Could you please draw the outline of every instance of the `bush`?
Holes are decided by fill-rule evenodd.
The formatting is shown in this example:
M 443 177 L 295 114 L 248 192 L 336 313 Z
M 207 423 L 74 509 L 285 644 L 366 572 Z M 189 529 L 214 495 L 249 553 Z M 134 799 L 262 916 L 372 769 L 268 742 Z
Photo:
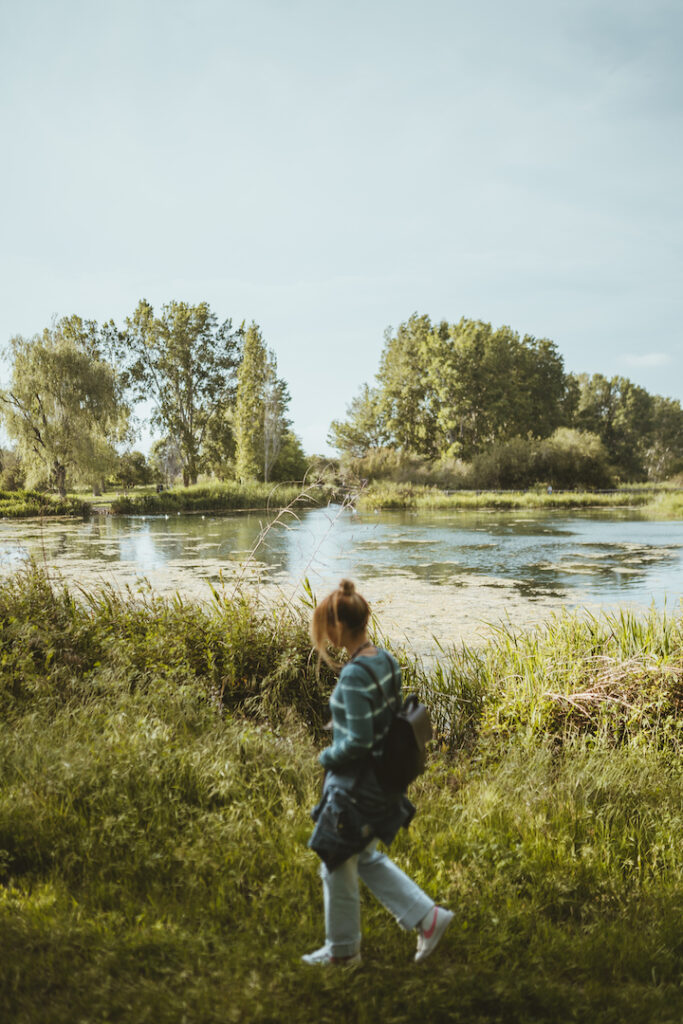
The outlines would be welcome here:
M 597 435 L 560 427 L 548 438 L 540 440 L 517 437 L 505 442 L 495 444 L 474 459 L 471 468 L 471 486 L 478 488 L 525 489 L 537 483 L 541 483 L 562 489 L 589 488 L 608 488 L 614 485 L 613 474 L 609 466 L 606 449 Z
M 470 486 L 470 476 L 468 466 L 459 460 L 451 458 L 432 460 L 422 456 L 404 452 L 391 448 L 377 448 L 371 450 L 364 456 L 359 458 L 343 457 L 341 461 L 341 472 L 346 479 L 355 482 L 362 480 L 441 487 L 447 489 L 458 489 Z

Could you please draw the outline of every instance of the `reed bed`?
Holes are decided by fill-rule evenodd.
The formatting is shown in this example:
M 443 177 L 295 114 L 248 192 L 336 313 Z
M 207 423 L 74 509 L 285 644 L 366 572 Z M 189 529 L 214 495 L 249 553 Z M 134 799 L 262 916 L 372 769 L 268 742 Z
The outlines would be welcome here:
M 19 491 L 0 491 L 0 518 L 24 518 L 42 516 L 65 516 L 86 517 L 91 513 L 91 506 L 87 501 L 73 497 L 61 498 L 38 491 L 17 490 Z
M 653 505 L 656 488 L 604 493 L 598 492 L 559 491 L 549 494 L 545 491 L 460 491 L 448 492 L 435 487 L 401 484 L 382 483 L 369 485 L 358 501 L 364 509 L 414 509 L 421 510 L 476 509 L 589 508 L 640 507 Z M 680 507 L 676 503 L 677 496 L 666 495 L 673 499 L 672 507 Z
M 276 510 L 290 505 L 302 508 L 325 504 L 332 498 L 330 488 L 316 485 L 258 483 L 217 482 L 212 484 L 201 484 L 188 487 L 179 487 L 157 493 L 147 493 L 119 497 L 112 502 L 110 508 L 113 514 L 162 514 L 170 512 L 200 512 L 229 510 L 270 509 Z
M 323 939 L 317 861 L 305 846 L 320 779 L 316 763 L 324 704 L 333 679 L 309 658 L 306 606 L 265 609 L 245 594 L 216 591 L 211 609 L 145 594 L 70 593 L 35 568 L 0 583 L 0 1019 L 25 1024 L 77 1024 L 96 1021 L 309 1022 L 513 1021 L 678 1022 L 683 1014 L 683 799 L 680 721 L 683 622 L 680 615 L 561 617 L 530 633 L 500 630 L 485 650 L 447 649 L 434 670 L 402 651 L 406 685 L 430 695 L 440 735 L 427 772 L 411 790 L 419 816 L 393 847 L 397 861 L 457 915 L 440 951 L 419 970 L 412 962 L 414 944 L 371 899 L 364 906 L 364 965 L 353 973 L 308 969 L 298 958 Z

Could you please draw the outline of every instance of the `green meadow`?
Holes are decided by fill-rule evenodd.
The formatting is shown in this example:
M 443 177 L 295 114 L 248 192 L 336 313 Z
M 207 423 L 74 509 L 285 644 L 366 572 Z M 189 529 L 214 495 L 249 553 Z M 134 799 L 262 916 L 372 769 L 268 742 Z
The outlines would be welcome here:
M 485 648 L 445 650 L 436 668 L 400 651 L 407 686 L 430 700 L 438 733 L 428 771 L 410 790 L 419 814 L 391 854 L 430 894 L 456 911 L 456 919 L 435 955 L 419 968 L 412 960 L 415 942 L 369 896 L 364 903 L 363 965 L 352 971 L 305 967 L 298 958 L 324 940 L 318 860 L 306 847 L 321 775 L 316 762 L 331 675 L 310 657 L 307 606 L 269 608 L 244 595 L 232 600 L 216 590 L 212 607 L 106 591 L 72 594 L 32 567 L 0 583 L 0 1020 L 21 1024 L 84 1024 L 92 1022 L 433 1022 L 561 1021 L 679 1023 L 683 1016 L 683 621 L 680 611 L 596 618 L 563 615 L 528 633 L 500 629 Z

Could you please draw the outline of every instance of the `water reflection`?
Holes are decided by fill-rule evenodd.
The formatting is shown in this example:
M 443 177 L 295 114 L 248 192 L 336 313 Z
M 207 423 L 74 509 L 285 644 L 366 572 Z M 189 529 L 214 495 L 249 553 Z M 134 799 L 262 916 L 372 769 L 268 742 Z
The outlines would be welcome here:
M 303 512 L 298 519 L 267 529 L 270 521 L 261 514 L 146 517 L 94 517 L 86 523 L 28 523 L 6 522 L 0 524 L 0 562 L 7 568 L 28 556 L 77 571 L 79 563 L 104 570 L 124 566 L 140 575 L 167 570 L 187 571 L 214 579 L 222 568 L 233 571 L 248 559 L 264 578 L 298 580 L 307 575 L 319 590 L 346 575 L 367 580 L 384 578 L 419 582 L 430 586 L 461 588 L 478 579 L 486 587 L 510 587 L 529 600 L 553 596 L 574 604 L 582 601 L 650 603 L 679 597 L 683 575 L 683 522 L 651 521 L 634 510 L 586 511 L 490 512 L 396 512 L 360 515 L 333 507 Z

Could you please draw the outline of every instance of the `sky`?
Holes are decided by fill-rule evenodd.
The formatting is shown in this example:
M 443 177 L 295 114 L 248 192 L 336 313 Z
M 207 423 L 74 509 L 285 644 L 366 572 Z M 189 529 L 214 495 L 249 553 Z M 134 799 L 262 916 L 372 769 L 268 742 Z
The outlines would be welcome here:
M 479 319 L 555 341 L 570 371 L 627 376 L 650 391 L 683 400 L 683 5 L 680 0 L 265 0 L 83 0 L 0 0 L 0 224 L 0 345 L 17 333 L 29 337 L 63 314 L 122 323 L 144 296 L 157 308 L 170 300 L 208 301 L 220 320 L 257 321 L 291 390 L 290 416 L 307 452 L 328 452 L 328 426 L 377 371 L 385 332 L 418 311 L 438 320 Z

